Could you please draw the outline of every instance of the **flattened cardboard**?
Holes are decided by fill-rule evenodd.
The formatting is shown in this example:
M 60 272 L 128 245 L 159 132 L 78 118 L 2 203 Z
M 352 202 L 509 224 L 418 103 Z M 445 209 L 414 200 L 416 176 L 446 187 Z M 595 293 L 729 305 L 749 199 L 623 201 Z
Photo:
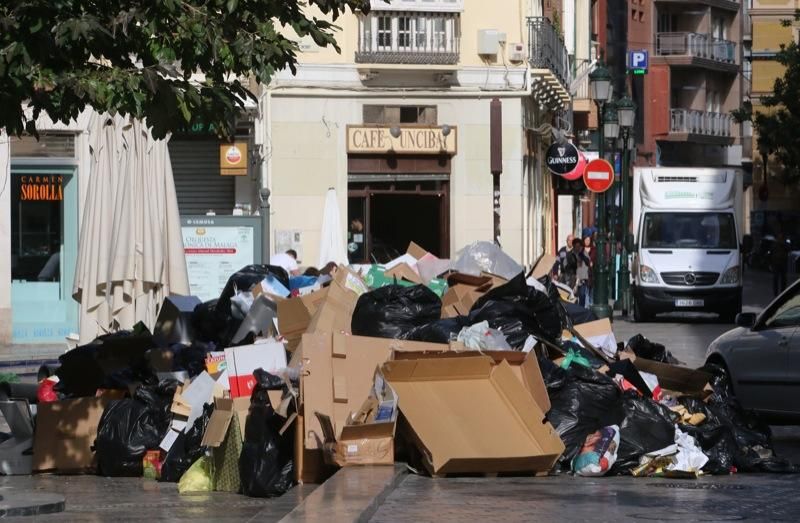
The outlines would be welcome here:
M 328 287 L 303 296 L 278 301 L 278 327 L 282 336 L 287 340 L 287 350 L 293 352 L 299 344 L 303 334 L 307 331 L 310 322 L 319 307 L 324 301 L 327 296 Z
M 424 284 L 418 273 L 413 270 L 407 263 L 401 263 L 384 272 L 385 277 L 402 279 L 417 284 Z
M 662 389 L 699 397 L 706 396 L 705 387 L 712 378 L 712 375 L 704 371 L 688 369 L 689 368 L 659 362 L 635 356 L 632 352 L 622 351 L 619 354 L 621 359 L 631 359 L 638 370 L 653 374 L 658 378 L 659 384 Z
M 589 342 L 596 347 L 600 349 L 609 356 L 613 356 L 617 351 L 617 344 L 610 321 L 607 317 L 593 321 L 573 326 L 575 330 Z M 573 336 L 569 333 L 568 337 Z
M 33 446 L 33 472 L 52 471 L 67 473 L 90 472 L 96 468 L 95 454 L 92 449 L 97 435 L 98 424 L 105 408 L 111 401 L 105 398 L 93 398 L 86 397 L 39 404 Z
M 202 446 L 206 446 L 214 448 L 219 447 L 223 443 L 230 424 L 236 412 L 240 425 L 242 438 L 244 434 L 244 426 L 250 403 L 250 398 L 215 398 L 215 407 L 208 422 L 202 441 Z
M 360 295 L 369 290 L 361 278 L 344 266 L 340 266 L 336 272 L 333 280 L 328 288 L 328 292 L 324 300 L 319 306 L 308 325 L 306 332 L 313 333 L 318 332 L 333 333 L 350 333 L 352 315 L 356 304 Z
M 552 269 L 558 259 L 554 256 L 549 254 L 543 254 L 536 263 L 531 273 L 531 277 L 538 279 L 542 277 L 551 273 Z
M 423 248 L 414 242 L 412 241 L 409 245 L 406 252 L 413 257 L 418 260 L 424 257 L 429 254 L 428 251 Z
M 327 464 L 343 467 L 361 465 L 392 465 L 394 461 L 394 444 L 395 422 L 383 423 L 371 423 L 356 425 L 346 425 L 342 430 L 341 436 L 337 438 L 330 417 L 319 413 L 315 413 L 325 435 L 323 450 L 324 457 Z
M 383 375 L 401 398 L 400 409 L 411 431 L 410 436 L 420 449 L 426 469 L 430 474 L 515 472 L 520 473 L 541 473 L 550 470 L 564 450 L 564 445 L 552 426 L 544 420 L 544 414 L 530 393 L 522 384 L 506 360 L 496 364 L 490 357 L 466 357 L 389 361 L 382 366 Z M 453 420 L 458 420 L 457 432 L 454 432 Z

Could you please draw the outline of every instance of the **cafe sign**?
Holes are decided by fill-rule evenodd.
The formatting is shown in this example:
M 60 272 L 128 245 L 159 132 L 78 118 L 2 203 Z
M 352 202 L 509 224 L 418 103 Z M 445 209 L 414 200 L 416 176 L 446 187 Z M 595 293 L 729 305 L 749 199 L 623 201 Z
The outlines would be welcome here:
M 63 201 L 63 176 L 57 175 L 25 175 L 20 177 L 20 201 Z
M 355 154 L 442 154 L 455 155 L 457 150 L 457 127 L 448 127 L 449 132 L 446 136 L 441 127 L 395 127 L 395 133 L 399 136 L 393 136 L 392 127 L 374 126 L 347 126 L 347 152 Z
M 248 163 L 247 152 L 247 142 L 236 142 L 232 143 L 220 144 L 220 174 L 226 176 L 246 176 Z

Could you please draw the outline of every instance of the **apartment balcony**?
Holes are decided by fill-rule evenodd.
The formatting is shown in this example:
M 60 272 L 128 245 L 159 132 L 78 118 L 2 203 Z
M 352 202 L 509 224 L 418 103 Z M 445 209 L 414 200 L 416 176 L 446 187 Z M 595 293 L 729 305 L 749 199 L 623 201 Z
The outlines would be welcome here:
M 379 11 L 360 18 L 359 39 L 354 61 L 359 64 L 381 64 L 391 66 L 455 66 L 460 60 L 460 14 L 456 12 L 433 13 Z
M 707 144 L 730 145 L 734 143 L 735 137 L 733 130 L 733 118 L 730 114 L 687 109 L 678 109 L 672 108 L 670 112 L 670 126 L 669 135 L 664 139 L 668 141 L 688 141 Z
M 720 71 L 734 73 L 738 72 L 739 66 L 736 62 L 736 44 L 731 41 L 714 38 L 706 34 L 686 32 L 656 33 L 656 61 L 663 61 L 670 65 L 693 66 Z
M 571 74 L 568 53 L 563 40 L 549 19 L 542 17 L 528 17 L 529 61 L 534 82 L 533 89 L 534 96 L 543 103 L 557 107 L 568 104 L 570 100 L 570 92 Z

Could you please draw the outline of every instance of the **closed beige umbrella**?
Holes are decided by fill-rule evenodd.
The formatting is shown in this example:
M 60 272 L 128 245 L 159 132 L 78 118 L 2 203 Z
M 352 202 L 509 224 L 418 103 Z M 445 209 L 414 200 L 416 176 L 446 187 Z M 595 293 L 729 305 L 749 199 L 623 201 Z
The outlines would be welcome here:
M 80 343 L 85 343 L 104 333 L 119 329 L 128 329 L 141 320 L 152 330 L 163 298 L 170 294 L 189 294 L 189 289 L 175 188 L 166 140 L 154 140 L 142 123 L 108 115 L 94 115 L 90 127 L 91 169 L 87 196 L 84 207 L 73 295 L 80 304 Z

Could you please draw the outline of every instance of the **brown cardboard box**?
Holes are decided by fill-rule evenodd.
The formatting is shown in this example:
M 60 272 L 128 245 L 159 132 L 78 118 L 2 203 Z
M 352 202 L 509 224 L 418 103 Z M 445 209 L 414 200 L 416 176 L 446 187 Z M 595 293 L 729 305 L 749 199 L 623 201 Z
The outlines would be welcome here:
M 324 458 L 327 464 L 341 467 L 357 465 L 390 465 L 394 463 L 394 444 L 395 422 L 358 424 L 359 425 L 344 425 L 341 434 L 337 439 L 330 417 L 317 413 L 316 414 L 326 437 L 323 447 Z
M 351 329 L 351 322 L 353 311 L 360 295 L 369 290 L 363 280 L 356 274 L 341 265 L 336 272 L 334 278 L 329 287 L 325 299 L 321 302 L 308 325 L 307 333 L 321 332 L 332 333 L 344 332 L 349 333 Z
M 448 350 L 448 345 L 355 336 L 340 334 L 315 333 L 304 335 L 300 346 L 293 355 L 289 367 L 302 367 L 300 386 L 300 403 L 298 421 L 298 443 L 296 447 L 296 470 L 298 482 L 315 483 L 323 479 L 326 471 L 321 450 L 325 439 L 319 420 L 315 417 L 316 412 L 330 417 L 335 427 L 344 427 L 349 415 L 361 407 L 370 394 L 375 369 L 389 358 L 393 351 L 424 351 L 435 352 Z
M 393 359 L 398 360 L 431 359 L 438 359 L 472 357 L 490 357 L 496 365 L 503 361 L 507 362 L 518 379 L 529 392 L 531 396 L 544 413 L 550 412 L 551 404 L 535 353 L 525 353 L 518 351 L 488 351 L 484 352 L 459 350 L 458 343 L 451 343 L 449 352 L 398 352 L 393 354 Z
M 577 332 L 590 343 L 597 348 L 600 349 L 609 356 L 613 356 L 617 351 L 617 343 L 610 320 L 607 317 L 593 321 L 580 324 L 574 326 L 576 332 Z M 566 330 L 563 334 L 564 339 L 570 339 L 574 336 Z
M 413 257 L 418 260 L 424 257 L 430 253 L 423 248 L 414 242 L 412 241 L 409 245 L 407 249 L 407 253 Z
M 564 450 L 563 443 L 549 422 L 543 422 L 544 414 L 531 394 L 520 381 L 507 361 L 495 362 L 488 356 L 443 358 L 389 361 L 382 366 L 383 375 L 400 397 L 400 410 L 409 427 L 411 440 L 419 447 L 429 474 L 514 472 L 521 473 L 543 473 L 550 470 Z
M 240 424 L 242 436 L 244 436 L 244 426 L 250 404 L 250 397 L 232 398 L 214 398 L 215 407 L 208 422 L 202 441 L 202 446 L 215 447 L 219 447 L 223 442 L 231 421 L 236 413 Z
M 42 403 L 38 405 L 33 451 L 33 472 L 52 471 L 65 473 L 92 472 L 96 466 L 95 454 L 92 449 L 97 435 L 98 424 L 105 408 L 110 401 L 106 398 L 92 398 L 86 397 L 49 403 Z
M 630 359 L 639 371 L 647 372 L 656 375 L 662 390 L 666 390 L 692 396 L 703 397 L 707 395 L 706 386 L 713 376 L 707 372 L 659 362 L 638 357 L 633 353 L 628 351 L 621 351 L 619 354 L 621 359 Z
M 324 301 L 329 290 L 325 288 L 297 298 L 282 299 L 277 302 L 278 308 L 278 325 L 280 333 L 287 341 L 287 350 L 293 352 L 299 344 L 302 336 L 306 331 L 313 316 L 319 307 Z

